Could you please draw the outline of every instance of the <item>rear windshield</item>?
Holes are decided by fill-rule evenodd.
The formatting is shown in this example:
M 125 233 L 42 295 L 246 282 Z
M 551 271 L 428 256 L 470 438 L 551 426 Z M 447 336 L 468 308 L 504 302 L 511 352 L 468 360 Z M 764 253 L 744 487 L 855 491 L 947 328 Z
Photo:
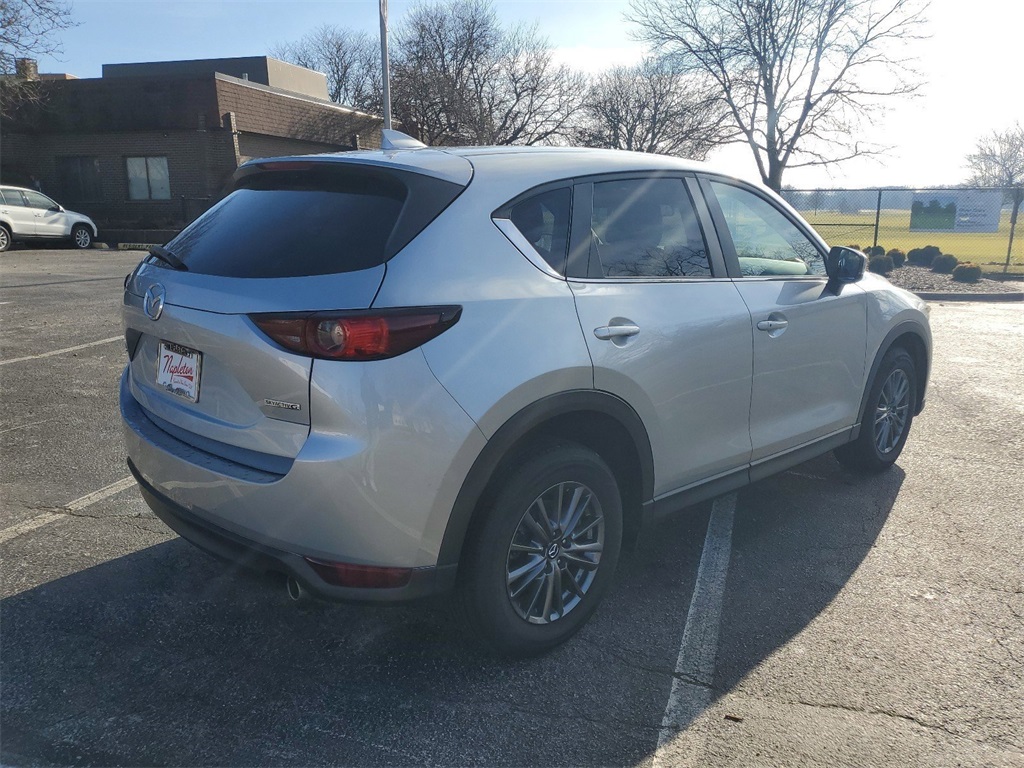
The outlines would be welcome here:
M 348 170 L 269 171 L 240 179 L 239 187 L 188 226 L 166 246 L 194 273 L 250 278 L 299 277 L 356 271 L 381 265 L 416 232 L 396 243 L 396 231 L 409 195 L 409 187 L 394 176 L 374 171 Z M 435 197 L 432 214 L 421 223 L 421 228 L 454 197 L 453 193 L 439 207 Z

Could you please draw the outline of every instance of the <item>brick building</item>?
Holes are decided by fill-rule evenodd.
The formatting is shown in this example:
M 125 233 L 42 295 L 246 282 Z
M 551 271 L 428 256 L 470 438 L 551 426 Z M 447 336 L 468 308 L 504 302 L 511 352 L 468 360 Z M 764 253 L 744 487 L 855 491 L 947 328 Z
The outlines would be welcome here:
M 255 157 L 340 151 L 379 146 L 381 119 L 329 102 L 323 74 L 266 57 L 104 65 L 102 78 L 83 79 L 38 75 L 34 87 L 42 99 L 22 103 L 0 115 L 0 181 L 26 185 L 32 175 L 40 181 L 44 191 L 68 207 L 90 214 L 102 229 L 175 229 L 211 205 L 238 164 Z

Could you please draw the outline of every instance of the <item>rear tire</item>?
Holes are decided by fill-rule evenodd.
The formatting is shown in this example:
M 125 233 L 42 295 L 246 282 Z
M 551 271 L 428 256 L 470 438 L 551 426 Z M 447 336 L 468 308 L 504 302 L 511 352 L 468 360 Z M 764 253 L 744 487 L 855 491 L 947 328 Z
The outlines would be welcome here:
M 596 453 L 576 443 L 546 443 L 503 477 L 481 502 L 461 560 L 455 601 L 460 617 L 474 639 L 491 651 L 518 657 L 540 654 L 566 641 L 586 623 L 609 587 L 617 565 L 622 539 L 622 504 L 618 485 L 610 468 Z
M 888 469 L 898 458 L 906 442 L 912 423 L 917 401 L 917 376 L 913 358 L 904 348 L 896 347 L 886 353 L 872 381 L 861 420 L 861 428 L 858 439 L 834 450 L 837 460 L 846 467 L 865 472 L 876 473 Z
M 79 249 L 86 249 L 90 248 L 93 242 L 93 236 L 91 230 L 86 225 L 78 224 L 72 228 L 72 244 Z
M 5 225 L 0 225 L 0 253 L 5 252 L 10 249 L 12 242 L 12 235 Z

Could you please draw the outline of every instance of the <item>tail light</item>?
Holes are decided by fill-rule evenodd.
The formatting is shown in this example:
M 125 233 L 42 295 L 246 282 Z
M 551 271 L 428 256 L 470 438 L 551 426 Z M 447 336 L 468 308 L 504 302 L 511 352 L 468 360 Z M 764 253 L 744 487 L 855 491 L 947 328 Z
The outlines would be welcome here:
M 419 346 L 442 333 L 458 321 L 462 308 L 458 306 L 442 306 L 354 312 L 322 312 L 310 314 L 258 314 L 249 316 L 255 325 L 272 340 L 291 351 L 318 358 L 335 360 L 366 361 L 395 357 Z
M 323 561 L 307 557 L 305 559 L 319 576 L 327 583 L 338 586 L 362 588 L 395 588 L 405 586 L 410 581 L 412 568 L 371 566 L 346 563 Z

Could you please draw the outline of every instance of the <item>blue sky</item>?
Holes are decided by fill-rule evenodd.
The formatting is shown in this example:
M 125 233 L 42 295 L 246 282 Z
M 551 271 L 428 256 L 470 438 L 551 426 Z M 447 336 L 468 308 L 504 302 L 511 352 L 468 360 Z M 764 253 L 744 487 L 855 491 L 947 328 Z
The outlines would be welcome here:
M 928 14 L 930 38 L 915 44 L 911 50 L 929 84 L 915 101 L 896 104 L 886 113 L 875 113 L 862 128 L 863 139 L 894 146 L 882 162 L 861 159 L 826 170 L 791 170 L 784 181 L 795 186 L 849 186 L 950 184 L 964 180 L 964 158 L 980 135 L 1024 118 L 1024 101 L 1021 97 L 1024 67 L 1019 56 L 1019 22 L 1008 0 L 933 0 Z M 40 71 L 67 72 L 80 77 L 99 77 L 104 63 L 263 55 L 277 43 L 294 39 L 320 24 L 329 23 L 376 32 L 378 0 L 256 0 L 74 0 L 73 15 L 80 25 L 62 34 L 64 52 L 60 59 L 40 59 Z M 630 37 L 632 27 L 622 19 L 629 0 L 499 0 L 494 6 L 504 22 L 535 22 L 556 48 L 560 59 L 589 72 L 610 64 L 628 63 L 640 57 L 644 48 Z M 748 149 L 736 146 L 718 152 L 710 159 L 728 170 L 752 179 L 757 177 Z M 413 2 L 390 0 L 390 16 L 394 23 Z

